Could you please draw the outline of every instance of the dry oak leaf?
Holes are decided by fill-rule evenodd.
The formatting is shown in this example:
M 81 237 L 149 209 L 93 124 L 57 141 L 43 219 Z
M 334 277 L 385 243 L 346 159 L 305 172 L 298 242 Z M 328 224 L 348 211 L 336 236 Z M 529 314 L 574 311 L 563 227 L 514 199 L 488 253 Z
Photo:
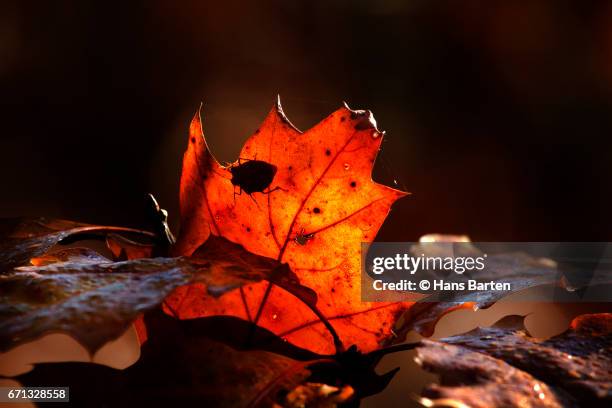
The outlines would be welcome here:
M 159 306 L 167 295 L 176 287 L 193 282 L 201 284 L 210 296 L 219 296 L 242 285 L 268 279 L 295 293 L 299 298 L 312 301 L 317 296 L 312 291 L 297 284 L 297 278 L 286 265 L 281 265 L 275 260 L 258 256 L 221 237 L 212 237 L 190 257 L 138 259 L 120 262 L 113 262 L 90 250 L 83 248 L 67 248 L 33 259 L 32 264 L 41 266 L 23 266 L 0 275 L 0 351 L 5 351 L 19 344 L 30 341 L 50 332 L 63 332 L 71 335 L 80 342 L 93 354 L 105 343 L 118 337 L 140 314 Z
M 440 374 L 440 383 L 430 385 L 423 390 L 423 402 L 425 406 L 515 407 L 572 407 L 576 406 L 609 407 L 612 399 L 612 313 L 582 315 L 575 318 L 566 332 L 545 340 L 532 337 L 524 327 L 524 317 L 513 315 L 505 317 L 490 327 L 478 328 L 463 334 L 442 339 L 438 341 L 422 340 L 417 349 L 418 356 L 416 361 L 427 370 Z
M 158 306 L 172 289 L 189 281 L 190 275 L 185 270 L 186 262 L 181 258 L 168 259 L 159 258 L 115 263 L 110 261 L 93 263 L 58 262 L 37 267 L 25 267 L 0 275 L 0 351 L 4 352 L 15 346 L 35 339 L 50 332 L 62 332 L 70 335 L 81 343 L 92 355 L 105 343 L 120 336 L 136 317 L 145 311 Z
M 5 272 L 22 265 L 29 265 L 31 259 L 42 255 L 54 246 L 69 238 L 82 237 L 91 235 L 104 236 L 110 233 L 132 233 L 143 237 L 154 238 L 153 233 L 129 228 L 86 224 L 70 221 L 42 217 L 34 218 L 20 217 L 22 218 L 0 218 L 0 273 Z
M 422 392 L 421 404 L 428 407 L 483 408 L 529 407 L 536 408 L 557 408 L 573 406 L 570 401 L 531 375 L 504 362 L 465 348 L 424 339 L 421 346 L 417 350 L 418 354 L 416 358 L 417 363 L 427 370 L 440 375 L 440 384 L 429 384 Z
M 187 149 L 184 155 L 180 189 L 181 230 L 173 250 L 175 255 L 190 255 L 210 234 L 222 236 L 254 253 L 288 263 L 303 285 L 313 289 L 318 295 L 317 307 L 332 325 L 345 345 L 357 345 L 364 353 L 376 349 L 394 337 L 393 326 L 411 303 L 369 303 L 360 301 L 360 243 L 373 241 L 393 202 L 407 193 L 372 182 L 371 172 L 384 133 L 378 130 L 371 111 L 351 110 L 345 105 L 304 133 L 296 129 L 285 116 L 278 101 L 258 130 L 246 142 L 236 163 L 224 167 L 210 154 L 202 129 L 200 114 L 196 114 L 191 123 Z M 332 337 L 312 311 L 283 289 L 268 283 L 249 285 L 218 299 L 211 299 L 200 285 L 179 288 L 166 301 L 184 319 L 214 315 L 230 315 L 254 322 L 298 346 L 320 353 L 334 352 Z M 253 160 L 262 161 L 277 168 L 272 181 L 262 192 L 247 193 L 241 186 L 232 184 L 232 169 Z M 256 179 L 239 181 L 250 183 L 262 182 Z
M 490 355 L 532 375 L 555 389 L 570 395 L 581 406 L 612 406 L 612 313 L 607 313 L 581 315 L 574 319 L 566 332 L 546 340 L 531 337 L 523 325 L 523 318 L 519 316 L 508 316 L 494 326 L 486 328 L 478 328 L 467 333 L 443 339 L 447 343 L 459 346 Z

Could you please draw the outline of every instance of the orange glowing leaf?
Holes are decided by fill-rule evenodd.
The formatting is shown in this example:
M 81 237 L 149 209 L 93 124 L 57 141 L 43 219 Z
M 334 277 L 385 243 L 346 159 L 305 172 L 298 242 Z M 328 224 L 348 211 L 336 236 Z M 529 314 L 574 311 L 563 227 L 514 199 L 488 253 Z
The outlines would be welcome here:
M 278 101 L 259 129 L 247 140 L 236 163 L 223 167 L 210 153 L 204 137 L 199 113 L 192 119 L 187 150 L 184 156 L 180 190 L 181 230 L 173 251 L 175 255 L 191 255 L 211 234 L 222 236 L 254 253 L 288 263 L 303 285 L 313 289 L 318 295 L 317 307 L 335 329 L 345 345 L 356 345 L 364 352 L 376 349 L 393 337 L 393 324 L 412 303 L 361 303 L 360 288 L 360 243 L 373 241 L 393 202 L 407 193 L 372 182 L 371 172 L 384 133 L 378 130 L 371 111 L 353 111 L 345 105 L 305 133 L 300 132 L 286 118 Z M 165 302 L 183 319 L 215 315 L 230 315 L 254 322 L 298 346 L 322 353 L 334 352 L 332 337 L 314 312 L 288 292 L 267 281 L 249 285 L 216 299 L 207 296 L 204 287 L 196 284 L 177 289 Z M 274 176 L 269 184 L 265 179 L 266 174 Z M 259 167 L 264 174 L 249 171 Z

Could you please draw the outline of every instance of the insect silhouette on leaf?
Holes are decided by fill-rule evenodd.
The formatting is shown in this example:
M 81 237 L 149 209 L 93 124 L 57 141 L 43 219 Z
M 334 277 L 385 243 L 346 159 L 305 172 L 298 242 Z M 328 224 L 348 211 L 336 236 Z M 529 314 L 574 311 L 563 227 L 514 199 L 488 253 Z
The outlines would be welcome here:
M 314 238 L 314 233 L 309 233 L 305 234 L 305 232 L 303 228 L 302 228 L 300 232 L 296 236 L 294 239 L 295 242 L 300 245 L 306 245 L 310 240 Z
M 230 167 L 230 171 L 232 176 L 231 181 L 232 185 L 239 187 L 239 196 L 244 190 L 250 197 L 254 193 L 259 192 L 263 194 L 268 194 L 280 188 L 279 187 L 266 191 L 272 182 L 277 171 L 277 166 L 264 161 L 253 159 L 254 160 L 238 158 L 238 164 Z M 236 194 L 234 191 L 234 199 Z

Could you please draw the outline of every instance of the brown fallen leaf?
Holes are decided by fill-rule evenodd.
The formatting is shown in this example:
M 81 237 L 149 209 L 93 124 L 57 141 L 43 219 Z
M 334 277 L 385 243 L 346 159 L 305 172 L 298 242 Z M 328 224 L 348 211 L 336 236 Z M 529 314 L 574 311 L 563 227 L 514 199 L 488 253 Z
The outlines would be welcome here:
M 91 262 L 58 262 L 39 266 L 21 267 L 0 276 L 0 313 L 3 317 L 0 327 L 0 350 L 5 350 L 50 332 L 66 332 L 82 343 L 92 354 L 106 342 L 119 336 L 138 315 L 159 305 L 174 288 L 192 282 L 212 296 L 219 296 L 240 286 L 267 278 L 308 301 L 313 302 L 316 297 L 314 293 L 302 287 L 288 268 L 272 259 L 257 256 L 222 238 L 214 237 L 191 257 L 140 259 L 114 263 L 108 260 Z M 54 258 L 48 255 L 47 261 Z
M 241 245 L 233 243 L 221 237 L 211 236 L 206 242 L 191 255 L 190 259 L 207 260 L 211 261 L 210 269 L 216 277 L 214 286 L 204 280 L 204 283 L 207 294 L 217 297 L 250 282 L 256 282 L 264 279 L 275 284 L 311 307 L 317 303 L 317 293 L 301 284 L 296 274 L 291 271 L 287 264 L 280 264 L 275 260 L 254 254 L 245 250 Z M 226 285 L 222 284 L 224 279 L 228 279 Z M 241 278 L 240 282 L 236 282 L 236 278 Z M 200 282 L 196 280 L 196 288 Z
M 110 262 L 110 260 L 92 249 L 81 247 L 69 247 L 71 248 L 58 249 L 30 259 L 30 263 L 35 266 L 43 266 L 51 264 L 64 263 L 73 263 L 80 264 L 91 263 Z
M 530 337 L 523 325 L 523 316 L 508 316 L 491 327 L 476 329 L 464 334 L 443 339 L 439 342 L 424 341 L 418 350 L 420 361 L 425 368 L 442 374 L 441 385 L 434 385 L 425 390 L 423 395 L 428 398 L 451 398 L 471 406 L 491 406 L 495 407 L 514 406 L 609 406 L 612 402 L 612 314 L 594 314 L 577 317 L 566 332 L 546 340 Z
M 421 403 L 427 407 L 482 408 L 504 408 L 511 407 L 556 408 L 572 406 L 569 401 L 532 376 L 501 361 L 468 349 L 424 339 L 417 351 L 416 361 L 424 368 L 440 375 L 440 383 L 427 386 L 422 392 Z
M 209 151 L 202 131 L 200 115 L 196 114 L 191 124 L 187 150 L 184 156 L 180 193 L 181 227 L 174 254 L 189 255 L 212 233 L 242 245 L 250 252 L 288 263 L 303 285 L 315 291 L 319 297 L 316 306 L 324 318 L 314 314 L 311 307 L 301 304 L 287 291 L 268 283 L 254 284 L 216 300 L 196 288 L 179 288 L 165 302 L 184 319 L 214 315 L 235 316 L 255 323 L 302 347 L 324 354 L 333 353 L 338 346 L 324 324 L 331 324 L 345 345 L 357 344 L 363 351 L 374 350 L 394 338 L 392 326 L 411 303 L 367 303 L 360 300 L 360 258 L 361 242 L 373 241 L 393 202 L 407 193 L 372 182 L 371 170 L 383 137 L 370 111 L 357 111 L 342 107 L 311 129 L 303 133 L 295 129 L 284 115 L 279 102 L 252 137 L 245 143 L 238 161 L 228 166 L 220 165 Z
M 41 217 L 39 218 L 22 218 L 0 219 L 0 273 L 10 270 L 15 267 L 29 264 L 31 259 L 42 255 L 54 246 L 67 238 L 75 236 L 92 235 L 103 236 L 111 232 L 131 233 L 150 238 L 154 237 L 153 233 L 130 228 L 107 226 L 101 226 L 79 223 L 71 221 L 52 219 Z
M 546 340 L 531 337 L 524 327 L 522 318 L 506 318 L 494 327 L 479 328 L 465 334 L 442 339 L 446 343 L 460 345 L 502 360 L 539 378 L 554 387 L 565 391 L 581 404 L 592 406 L 596 404 L 612 404 L 612 313 L 584 315 L 575 318 L 566 332 Z
M 109 234 L 106 238 L 106 246 L 111 252 L 115 261 L 133 260 L 134 259 L 148 258 L 152 256 L 155 248 L 154 244 L 145 244 L 134 241 L 117 234 Z M 147 341 L 148 337 L 146 326 L 141 315 L 134 320 L 133 325 L 136 332 L 140 345 Z M 161 210 L 155 199 L 155 203 L 161 214 Z M 168 225 L 164 222 L 163 226 L 165 231 Z
M 92 354 L 108 341 L 117 338 L 139 314 L 159 304 L 172 289 L 189 281 L 190 276 L 186 273 L 182 259 L 151 259 L 116 263 L 74 264 L 59 263 L 38 267 L 29 267 L 0 275 L 0 314 L 4 317 L 0 323 L 0 350 L 5 351 L 17 345 L 37 338 L 49 332 L 64 332 L 71 335 L 85 346 Z

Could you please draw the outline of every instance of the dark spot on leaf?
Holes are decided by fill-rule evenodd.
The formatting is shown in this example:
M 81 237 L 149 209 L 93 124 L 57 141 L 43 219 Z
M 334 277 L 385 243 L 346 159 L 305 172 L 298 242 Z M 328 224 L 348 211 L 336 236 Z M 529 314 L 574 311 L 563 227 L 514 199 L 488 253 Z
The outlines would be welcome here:
M 356 187 L 357 183 L 355 181 L 351 181 L 350 186 L 354 188 Z
M 192 142 L 190 143 L 195 143 L 195 137 L 191 137 L 190 141 Z
M 315 214 L 319 214 L 321 212 L 320 208 L 316 207 L 313 209 L 313 211 Z
M 330 156 L 331 154 L 331 153 L 330 149 L 326 149 L 325 154 L 327 155 L 325 156 Z

